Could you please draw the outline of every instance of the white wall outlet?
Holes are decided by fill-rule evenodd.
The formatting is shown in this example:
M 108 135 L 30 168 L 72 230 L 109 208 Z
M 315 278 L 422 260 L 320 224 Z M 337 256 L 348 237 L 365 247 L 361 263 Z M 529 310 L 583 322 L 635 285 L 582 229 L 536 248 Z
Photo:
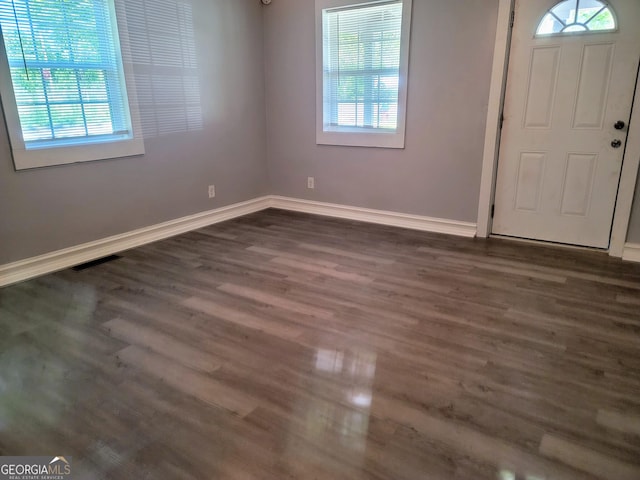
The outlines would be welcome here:
M 215 196 L 215 186 L 213 185 L 209 185 L 208 188 L 208 194 L 209 198 L 214 198 Z
M 315 181 L 314 177 L 308 177 L 307 182 L 307 188 L 310 189 L 315 189 Z

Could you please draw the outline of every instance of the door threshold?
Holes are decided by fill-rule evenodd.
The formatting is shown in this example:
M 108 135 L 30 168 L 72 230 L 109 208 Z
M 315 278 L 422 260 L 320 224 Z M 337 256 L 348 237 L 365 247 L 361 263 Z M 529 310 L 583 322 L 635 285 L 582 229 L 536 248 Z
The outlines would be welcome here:
M 604 253 L 608 253 L 608 248 L 602 248 L 583 246 L 564 243 L 532 239 L 511 236 L 498 234 L 490 234 L 489 238 L 493 238 L 517 242 L 533 245 L 552 247 L 557 247 L 575 250 Z

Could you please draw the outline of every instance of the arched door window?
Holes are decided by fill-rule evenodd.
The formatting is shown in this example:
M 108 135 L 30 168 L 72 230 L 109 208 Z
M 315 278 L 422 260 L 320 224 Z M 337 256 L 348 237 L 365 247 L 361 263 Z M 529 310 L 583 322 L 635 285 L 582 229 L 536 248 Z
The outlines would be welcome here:
M 540 23 L 536 32 L 536 36 L 544 36 L 548 35 L 577 33 L 595 31 L 615 31 L 617 27 L 617 23 L 612 8 L 605 2 L 597 0 L 564 0 L 549 10 Z

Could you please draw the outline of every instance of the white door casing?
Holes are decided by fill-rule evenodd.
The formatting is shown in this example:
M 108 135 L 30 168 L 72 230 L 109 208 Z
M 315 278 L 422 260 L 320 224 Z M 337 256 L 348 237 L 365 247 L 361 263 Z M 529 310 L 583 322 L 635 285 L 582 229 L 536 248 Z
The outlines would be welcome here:
M 613 125 L 619 120 L 629 122 L 640 52 L 640 4 L 637 0 L 617 0 L 609 3 L 617 15 L 618 31 L 609 33 L 600 32 L 534 37 L 541 18 L 558 0 L 517 0 L 516 5 L 517 19 L 512 39 L 495 198 L 495 214 L 492 231 L 497 234 L 601 248 L 608 247 L 628 127 L 617 131 Z M 620 148 L 613 148 L 611 142 L 617 138 L 622 142 Z

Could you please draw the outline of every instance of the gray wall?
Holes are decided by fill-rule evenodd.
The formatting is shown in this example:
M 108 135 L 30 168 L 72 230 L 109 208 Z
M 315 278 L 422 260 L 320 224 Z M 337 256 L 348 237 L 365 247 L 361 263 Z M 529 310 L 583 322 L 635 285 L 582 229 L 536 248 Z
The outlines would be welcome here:
M 476 222 L 487 108 L 498 4 L 497 0 L 458 0 L 436 1 L 414 0 L 409 71 L 408 110 L 405 150 L 324 146 L 315 145 L 315 17 L 313 0 L 275 0 L 265 11 L 265 46 L 268 156 L 269 180 L 274 194 L 472 222 Z M 305 183 L 308 176 L 315 176 L 316 190 L 308 190 Z
M 133 55 L 144 124 L 146 156 L 109 160 L 18 172 L 14 171 L 3 119 L 0 120 L 0 264 L 22 259 L 267 194 L 266 174 L 265 103 L 263 81 L 263 8 L 257 0 L 126 0 Z M 140 20 L 145 10 L 154 13 L 155 24 L 147 27 Z M 209 200 L 206 186 L 215 182 L 217 198 Z M 158 16 L 167 10 L 170 15 Z

